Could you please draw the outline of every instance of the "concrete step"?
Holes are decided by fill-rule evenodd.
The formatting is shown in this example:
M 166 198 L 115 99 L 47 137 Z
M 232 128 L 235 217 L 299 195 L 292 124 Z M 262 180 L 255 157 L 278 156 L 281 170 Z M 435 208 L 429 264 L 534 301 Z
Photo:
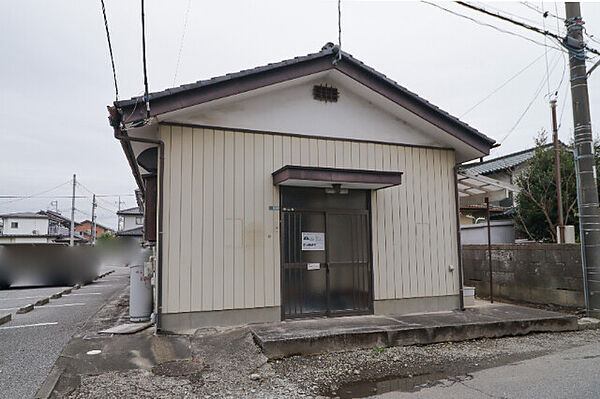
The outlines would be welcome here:
M 506 304 L 495 304 L 481 307 L 468 308 L 464 311 L 459 311 L 405 315 L 377 315 L 297 320 L 251 325 L 250 328 L 257 343 L 262 349 L 266 356 L 272 359 L 296 355 L 305 355 L 365 348 L 385 347 L 458 341 L 481 338 L 493 338 L 507 336 L 523 335 L 534 332 L 550 332 L 573 331 L 578 329 L 577 316 Z

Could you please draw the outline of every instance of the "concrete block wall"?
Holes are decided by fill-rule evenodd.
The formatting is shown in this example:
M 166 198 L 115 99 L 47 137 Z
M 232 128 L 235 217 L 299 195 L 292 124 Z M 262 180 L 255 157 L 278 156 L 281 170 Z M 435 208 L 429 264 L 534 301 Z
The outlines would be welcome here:
M 584 307 L 580 244 L 534 244 L 504 244 L 492 245 L 492 261 L 494 297 L 527 302 L 545 304 L 553 304 L 574 307 Z M 487 245 L 463 245 L 463 261 L 465 285 L 475 287 L 477 296 L 485 297 L 489 295 L 489 273 Z

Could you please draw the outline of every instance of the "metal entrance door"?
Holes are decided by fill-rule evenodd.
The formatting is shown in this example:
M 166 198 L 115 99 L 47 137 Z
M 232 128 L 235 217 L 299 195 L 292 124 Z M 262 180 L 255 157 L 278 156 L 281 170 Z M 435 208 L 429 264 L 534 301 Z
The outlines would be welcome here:
M 370 247 L 370 221 L 368 209 L 332 209 L 320 210 L 283 207 L 281 214 L 282 282 L 282 308 L 283 318 L 347 315 L 352 314 L 367 314 L 372 312 L 372 277 Z M 343 206 L 344 198 L 340 196 L 338 204 Z

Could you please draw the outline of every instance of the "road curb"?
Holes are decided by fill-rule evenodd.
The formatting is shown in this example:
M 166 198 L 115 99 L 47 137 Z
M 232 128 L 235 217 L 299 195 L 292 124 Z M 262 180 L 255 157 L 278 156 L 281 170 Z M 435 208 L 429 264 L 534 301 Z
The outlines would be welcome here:
M 33 310 L 34 308 L 34 304 L 31 304 L 24 306 L 20 308 L 16 311 L 16 314 L 22 314 L 27 313 Z
M 64 370 L 61 368 L 53 367 L 51 371 L 34 397 L 34 399 L 48 399 L 51 395 L 59 380 Z
M 49 297 L 45 297 L 47 298 L 43 298 L 35 302 L 34 305 L 35 307 L 42 306 L 49 303 L 50 299 Z
M 8 313 L 9 314 L 5 314 L 1 316 L 0 317 L 0 325 L 4 324 L 12 320 L 12 314 Z

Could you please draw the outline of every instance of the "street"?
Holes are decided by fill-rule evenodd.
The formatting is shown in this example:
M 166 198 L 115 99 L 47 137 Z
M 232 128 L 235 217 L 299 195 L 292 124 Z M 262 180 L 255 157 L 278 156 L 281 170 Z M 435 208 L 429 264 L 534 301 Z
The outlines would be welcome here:
M 485 397 L 496 398 L 600 398 L 600 343 L 596 342 L 589 345 L 581 346 L 539 357 L 498 367 L 486 369 L 469 374 L 441 380 L 432 384 L 415 393 L 409 393 L 389 392 L 375 397 L 380 398 L 460 398 L 464 399 Z
M 17 308 L 34 302 L 43 297 L 62 291 L 65 287 L 32 287 L 22 286 L 0 291 L 0 313 L 12 313 L 13 320 L 0 326 L 0 398 L 30 398 L 34 396 L 45 379 L 63 348 L 69 341 L 75 332 L 111 298 L 122 290 L 128 283 L 129 268 L 109 266 L 101 268 L 100 273 L 114 269 L 115 273 L 96 281 L 60 298 L 53 300 L 48 304 L 36 308 L 31 312 L 20 315 L 15 313 Z

